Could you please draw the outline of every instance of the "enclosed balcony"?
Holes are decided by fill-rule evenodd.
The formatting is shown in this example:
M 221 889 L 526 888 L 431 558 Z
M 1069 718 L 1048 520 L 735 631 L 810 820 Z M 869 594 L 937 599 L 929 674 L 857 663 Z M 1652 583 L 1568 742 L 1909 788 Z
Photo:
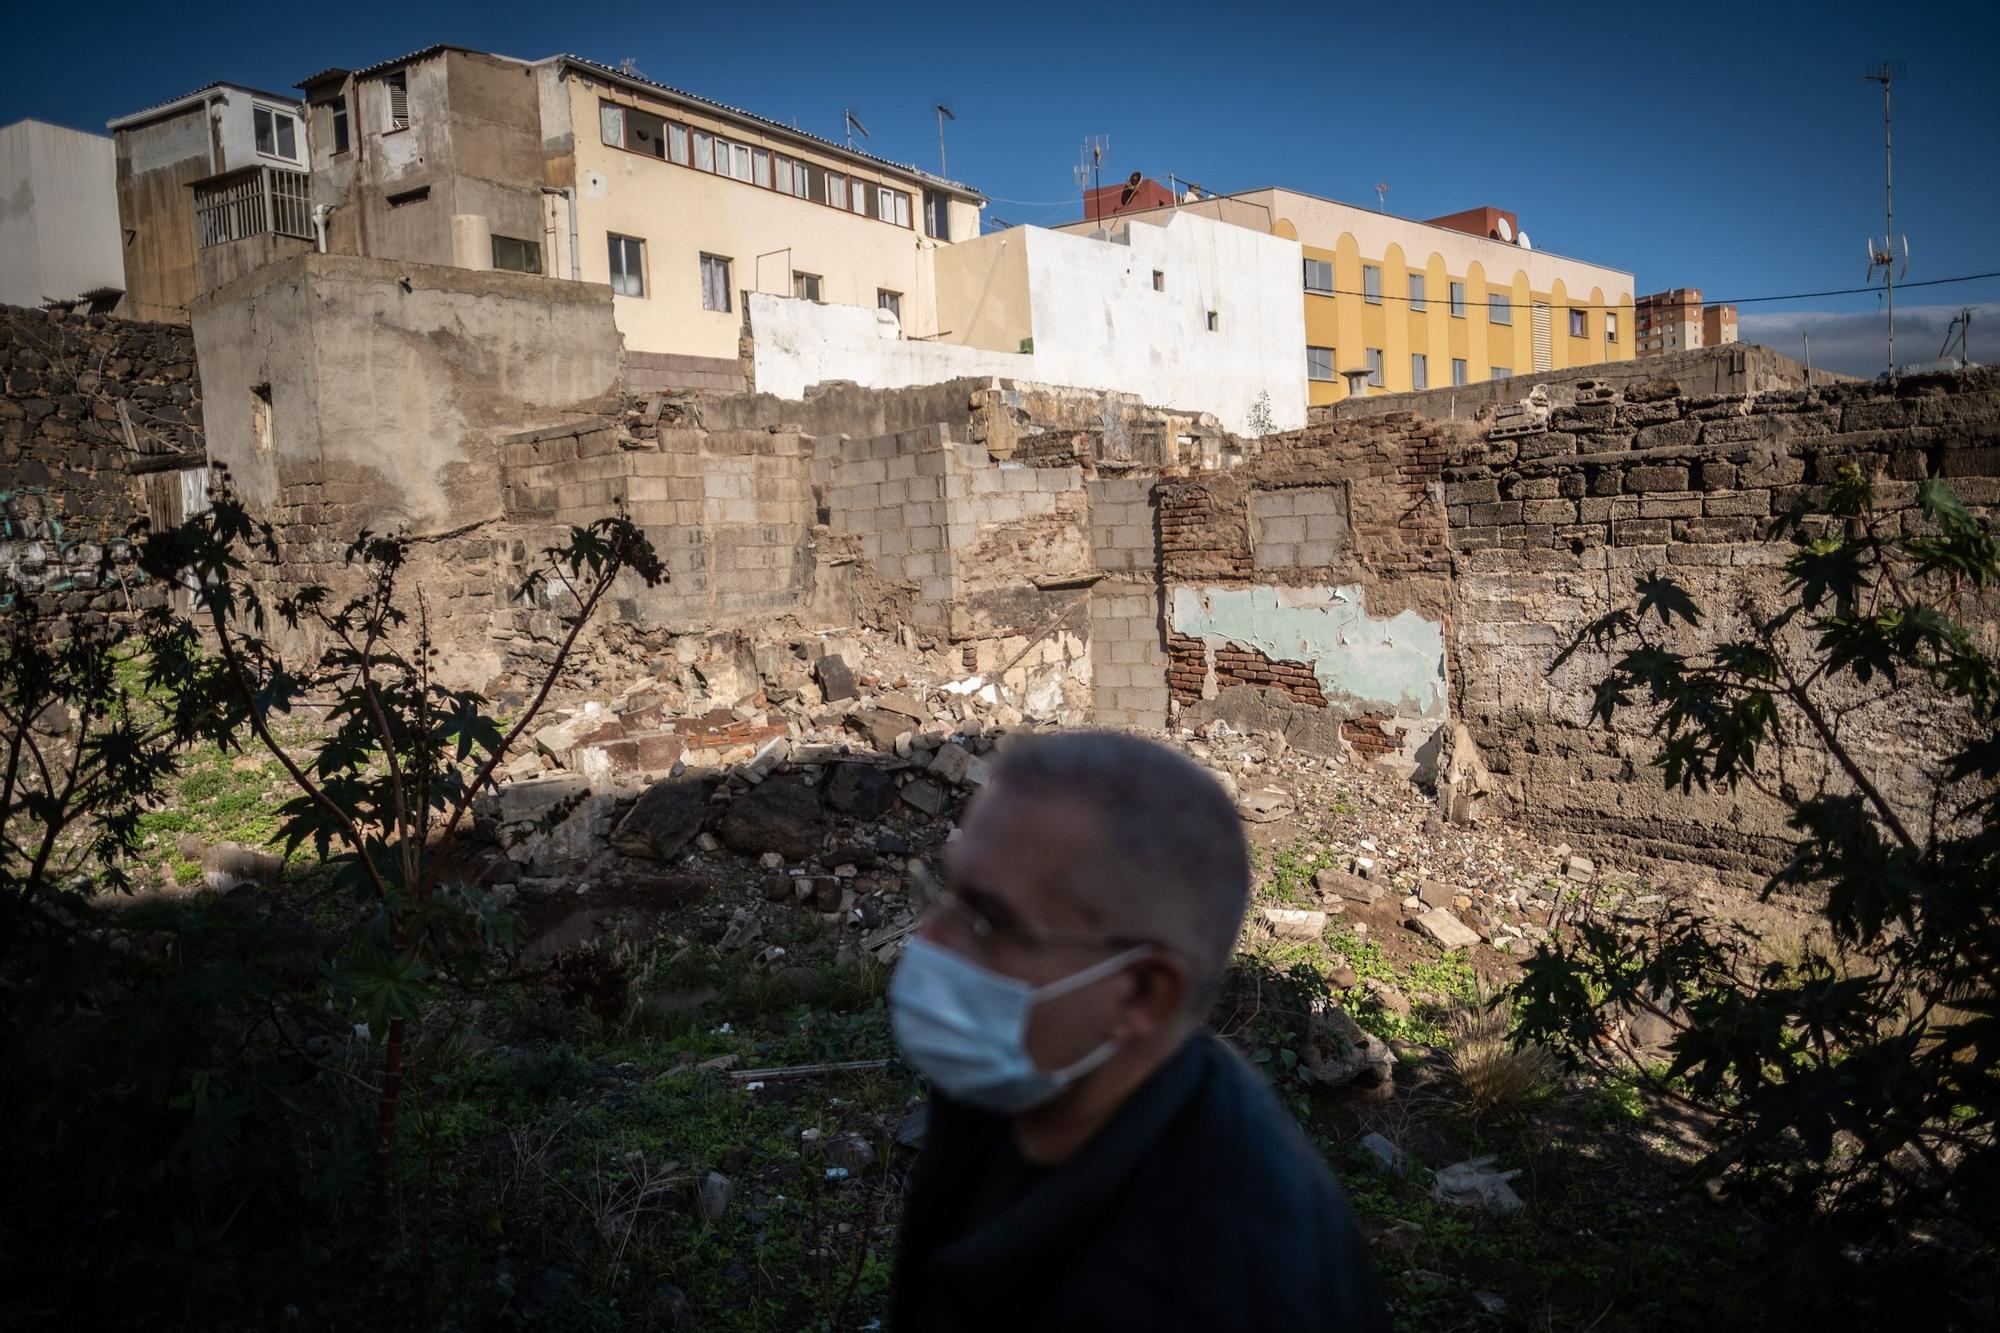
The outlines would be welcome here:
M 259 164 L 194 182 L 194 222 L 201 291 L 209 292 L 269 262 L 313 247 L 311 176 L 306 172 Z

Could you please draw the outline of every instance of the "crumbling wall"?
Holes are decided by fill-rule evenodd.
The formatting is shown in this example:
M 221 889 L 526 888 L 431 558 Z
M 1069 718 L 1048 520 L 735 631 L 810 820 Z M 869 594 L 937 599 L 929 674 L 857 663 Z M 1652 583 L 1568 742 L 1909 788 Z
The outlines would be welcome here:
M 1690 652 L 1741 629 L 1744 600 L 1766 610 L 1783 602 L 1781 564 L 1791 547 L 1762 539 L 1773 515 L 1817 512 L 1843 463 L 1875 476 L 1892 532 L 1911 511 L 1916 481 L 1940 473 L 1971 506 L 2000 502 L 2000 374 L 1990 370 L 1938 379 L 1749 395 L 1680 395 L 1671 382 L 1637 387 L 1583 386 L 1574 404 L 1513 409 L 1454 452 L 1445 475 L 1454 581 L 1451 656 L 1455 706 L 1517 817 L 1589 844 L 1650 857 L 1682 858 L 1745 876 L 1770 869 L 1785 840 L 1780 806 L 1748 785 L 1732 793 L 1664 793 L 1651 761 L 1659 745 L 1636 716 L 1610 731 L 1590 721 L 1590 689 L 1609 668 L 1606 656 L 1583 650 L 1551 676 L 1551 663 L 1578 628 L 1611 608 L 1632 606 L 1639 578 L 1665 571 L 1685 584 L 1705 613 L 1704 629 L 1674 646 Z M 1926 757 L 1942 753 L 1948 740 L 1932 701 L 1915 689 L 1899 692 L 1894 708 L 1858 708 L 1842 717 L 1843 734 L 1880 764 L 1894 798 L 1922 803 Z M 1791 753 L 1782 779 L 1803 792 L 1827 778 L 1808 745 Z M 1978 632 L 1993 641 L 1996 608 L 1989 604 L 1972 616 Z
M 1445 451 L 1458 428 L 1400 416 L 1379 422 L 1326 424 L 1267 440 L 1259 457 L 1223 475 L 1202 475 L 1161 485 L 1160 557 L 1165 599 L 1169 690 L 1175 702 L 1194 711 L 1236 685 L 1276 691 L 1299 707 L 1332 710 L 1351 744 L 1364 752 L 1417 754 L 1444 720 L 1447 712 L 1444 636 L 1450 594 L 1440 477 Z
M 1099 478 L 1088 483 L 1093 561 L 1102 578 L 1090 588 L 1089 638 L 1095 721 L 1106 726 L 1158 728 L 1166 724 L 1169 701 L 1158 576 L 1157 495 L 1152 477 Z
M 201 434 L 202 404 L 193 343 L 186 327 L 0 306 L 0 578 L 70 617 L 105 615 L 157 605 L 168 590 L 145 582 L 134 564 L 130 535 L 137 523 L 168 527 L 206 503 L 207 470 Z

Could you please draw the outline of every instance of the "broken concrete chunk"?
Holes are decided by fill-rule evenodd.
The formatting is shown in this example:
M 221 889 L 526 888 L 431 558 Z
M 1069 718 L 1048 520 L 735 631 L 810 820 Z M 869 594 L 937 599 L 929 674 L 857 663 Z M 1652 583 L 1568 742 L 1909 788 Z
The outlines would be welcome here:
M 1435 881 L 1427 881 L 1421 885 L 1418 894 L 1419 899 L 1426 907 L 1436 909 L 1451 909 L 1457 892 L 1453 888 Z
M 900 794 L 903 801 L 924 814 L 935 817 L 943 812 L 948 798 L 945 790 L 939 783 L 926 779 L 919 779 L 904 786 Z
M 1403 1153 L 1399 1147 L 1380 1133 L 1371 1131 L 1360 1140 L 1362 1146 L 1374 1156 L 1382 1170 L 1399 1174 L 1403 1166 Z
M 815 666 L 815 673 L 826 701 L 830 703 L 855 698 L 858 693 L 852 672 L 843 658 L 837 654 L 820 657 Z
M 1580 882 L 1588 882 L 1595 878 L 1597 872 L 1594 862 L 1588 858 L 1580 855 L 1572 855 L 1566 860 L 1564 873 L 1568 879 Z
M 819 792 L 798 777 L 782 777 L 770 779 L 734 801 L 716 827 L 723 844 L 745 855 L 775 852 L 788 859 L 799 860 L 813 855 L 819 850 L 828 828 Z
M 708 813 L 712 781 L 703 777 L 660 780 L 647 789 L 615 828 L 609 842 L 614 849 L 629 856 L 666 860 L 677 854 L 700 833 Z
M 1319 939 L 1324 933 L 1328 916 L 1324 911 L 1260 907 L 1257 915 L 1272 934 L 1280 938 L 1305 939 Z
M 899 713 L 877 709 L 869 709 L 849 715 L 845 725 L 865 736 L 874 749 L 885 754 L 894 752 L 898 738 L 914 730 L 914 720 Z
M 778 735 L 766 741 L 744 767 L 744 776 L 755 782 L 760 782 L 776 770 L 789 756 L 791 748 L 789 738 Z
M 1525 1205 L 1508 1182 L 1519 1174 L 1518 1170 L 1496 1170 L 1497 1154 L 1487 1154 L 1440 1169 L 1433 1180 L 1432 1195 L 1436 1200 L 1462 1206 L 1488 1207 L 1501 1211 L 1513 1211 Z
M 1447 909 L 1433 908 L 1414 919 L 1416 928 L 1447 949 L 1469 948 L 1479 943 L 1479 936 Z
M 1368 880 L 1329 867 L 1318 870 L 1314 876 L 1314 884 L 1323 896 L 1329 895 L 1364 904 L 1372 904 L 1385 896 L 1386 890 Z
M 224 843 L 206 848 L 201 855 L 204 883 L 212 890 L 223 892 L 245 883 L 267 883 L 276 878 L 283 868 L 283 858 L 275 854 L 236 843 Z
M 1253 823 L 1269 823 L 1285 818 L 1294 812 L 1296 804 L 1292 796 L 1281 788 L 1265 787 L 1245 794 L 1238 799 L 1237 808 L 1244 819 Z
M 874 700 L 876 709 L 897 714 L 918 724 L 930 721 L 930 710 L 912 695 L 899 691 L 880 695 Z
M 1339 1006 L 1316 1001 L 1308 1020 L 1308 1037 L 1303 1055 L 1303 1062 L 1316 1081 L 1330 1087 L 1338 1087 L 1359 1081 L 1365 1085 L 1379 1084 L 1389 1077 L 1397 1059 L 1388 1046 L 1361 1028 L 1345 1010 Z

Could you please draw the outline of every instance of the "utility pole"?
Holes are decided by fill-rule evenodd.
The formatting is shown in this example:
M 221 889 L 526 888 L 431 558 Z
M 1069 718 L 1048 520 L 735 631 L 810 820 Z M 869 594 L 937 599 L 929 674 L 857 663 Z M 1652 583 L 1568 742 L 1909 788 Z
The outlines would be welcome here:
M 1884 272 L 1887 325 L 1888 375 L 1892 380 L 1895 376 L 1893 285 L 1895 280 L 1895 235 L 1893 225 L 1893 195 L 1891 113 L 1891 85 L 1903 72 L 1903 62 L 1885 60 L 1870 68 L 1863 78 L 1881 84 L 1884 98 L 1885 220 L 1884 247 L 1876 252 L 1871 245 L 1871 271 L 1879 266 Z M 1905 244 L 1905 266 L 1907 262 L 1907 244 Z

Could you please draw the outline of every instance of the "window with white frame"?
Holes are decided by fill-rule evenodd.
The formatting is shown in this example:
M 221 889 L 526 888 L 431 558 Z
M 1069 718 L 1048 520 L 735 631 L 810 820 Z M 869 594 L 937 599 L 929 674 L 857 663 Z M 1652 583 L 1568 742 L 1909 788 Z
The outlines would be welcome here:
M 253 119 L 256 151 L 261 155 L 291 162 L 298 162 L 296 118 L 287 111 L 262 105 L 253 105 Z
M 1366 356 L 1367 384 L 1372 387 L 1385 387 L 1384 368 L 1384 351 L 1379 348 L 1366 348 Z
M 1428 388 L 1428 366 L 1426 354 L 1411 354 L 1411 378 L 1413 390 L 1422 390 Z
M 1489 292 L 1489 316 L 1491 324 L 1502 325 L 1511 325 L 1511 296 Z
M 949 210 L 949 197 L 942 191 L 926 189 L 923 194 L 924 231 L 929 238 L 950 241 Z
M 1308 292 L 1331 295 L 1333 291 L 1333 264 L 1329 261 L 1317 260 L 1308 258 L 1304 260 L 1304 290 Z
M 1491 367 L 1491 378 L 1497 380 L 1511 378 L 1513 374 L 1511 367 L 1496 365 Z
M 1451 363 L 1452 385 L 1460 388 L 1468 383 L 1468 370 L 1466 358 L 1453 358 Z
M 1426 278 L 1424 274 L 1412 272 L 1409 276 L 1409 293 L 1408 308 L 1414 312 L 1423 312 L 1427 310 Z
M 395 131 L 408 128 L 411 123 L 408 94 L 407 71 L 399 70 L 384 76 L 382 82 L 384 93 L 385 131 Z
M 732 310 L 731 262 L 729 258 L 704 253 L 700 257 L 700 273 L 703 310 L 727 313 Z
M 901 320 L 901 308 L 902 294 L 888 289 L 877 289 L 878 309 L 889 311 L 896 319 L 900 326 Z
M 772 183 L 771 154 L 765 149 L 754 149 L 752 156 L 753 183 L 759 187 L 770 188 Z
M 1331 381 L 1335 379 L 1334 366 L 1334 349 L 1330 347 L 1320 347 L 1308 345 L 1306 349 L 1308 378 L 1314 381 Z
M 1466 285 L 1462 282 L 1454 281 L 1449 283 L 1449 312 L 1452 317 L 1461 318 L 1466 317 Z
M 713 172 L 715 168 L 715 140 L 708 132 L 696 129 L 693 133 L 693 164 L 696 169 Z
M 1364 265 L 1362 269 L 1364 301 L 1370 304 L 1382 304 L 1382 277 L 1380 267 L 1375 265 Z
M 608 234 L 609 282 L 615 294 L 642 298 L 646 294 L 644 270 L 644 243 L 642 239 L 613 234 Z
M 818 302 L 822 301 L 822 275 L 794 271 L 793 276 L 794 294 L 796 298 Z
M 1605 319 L 1605 335 L 1608 342 L 1618 342 L 1618 317 L 1616 312 L 1606 312 Z

